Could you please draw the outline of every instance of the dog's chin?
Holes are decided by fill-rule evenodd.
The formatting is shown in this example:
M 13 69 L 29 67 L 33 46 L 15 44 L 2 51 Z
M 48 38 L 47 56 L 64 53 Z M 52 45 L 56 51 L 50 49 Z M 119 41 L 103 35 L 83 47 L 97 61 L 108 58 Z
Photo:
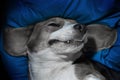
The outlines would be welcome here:
M 61 54 L 65 53 L 63 54 L 68 53 L 76 53 L 80 51 L 83 47 L 84 46 L 84 42 L 82 41 L 76 40 L 78 41 L 72 40 L 63 41 L 57 40 L 50 40 L 49 43 L 49 45 L 52 51 L 56 52 L 54 53 L 61 53 Z

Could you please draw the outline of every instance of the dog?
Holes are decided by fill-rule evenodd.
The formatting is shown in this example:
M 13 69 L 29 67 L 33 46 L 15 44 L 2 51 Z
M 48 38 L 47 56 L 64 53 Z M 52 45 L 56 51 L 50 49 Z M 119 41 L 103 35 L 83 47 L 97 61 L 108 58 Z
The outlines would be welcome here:
M 114 43 L 117 37 L 116 29 L 112 29 L 105 25 L 99 24 L 82 25 L 74 20 L 70 19 L 65 19 L 57 17 L 54 18 L 51 18 L 47 20 L 31 25 L 27 27 L 17 28 L 11 28 L 9 27 L 5 29 L 4 34 L 4 47 L 5 49 L 10 55 L 15 56 L 28 56 L 30 79 L 31 80 L 107 80 L 100 72 L 95 69 L 92 63 L 88 60 L 76 63 L 74 62 L 81 57 L 83 54 L 84 56 L 84 52 L 95 52 L 103 49 L 110 48 Z

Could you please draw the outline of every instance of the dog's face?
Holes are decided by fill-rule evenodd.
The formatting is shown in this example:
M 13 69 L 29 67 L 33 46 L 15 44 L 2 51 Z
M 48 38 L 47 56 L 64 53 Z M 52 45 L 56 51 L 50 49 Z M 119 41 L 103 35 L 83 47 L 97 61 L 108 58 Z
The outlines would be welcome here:
M 76 53 L 81 50 L 81 49 L 84 45 L 85 41 L 85 36 L 86 30 L 84 25 L 79 24 L 73 20 L 58 18 L 52 18 L 43 22 L 38 23 L 31 27 L 19 29 L 20 28 L 12 30 L 7 30 L 6 34 L 11 38 L 13 33 L 15 38 L 16 35 L 17 39 L 13 38 L 12 39 L 13 40 L 7 39 L 4 40 L 9 40 L 9 42 L 13 44 L 12 45 L 6 44 L 6 49 L 8 49 L 12 48 L 12 53 L 9 49 L 8 51 L 9 53 L 17 55 L 21 55 L 22 50 L 26 51 L 24 52 L 28 51 L 24 49 L 28 49 L 31 52 L 37 52 L 41 50 L 48 48 L 52 49 L 50 50 L 58 54 L 65 54 Z M 14 44 L 15 43 L 23 44 L 21 46 L 22 49 L 16 50 L 13 49 L 15 48 L 17 49 L 18 44 Z M 18 31 L 24 32 L 22 35 Z M 20 42 L 21 38 L 23 38 L 22 41 L 21 40 Z M 12 46 L 16 46 L 13 48 L 12 47 Z M 10 36 L 11 31 L 12 33 Z M 26 33 L 27 31 L 27 35 Z M 21 37 L 18 37 L 19 36 Z
M 36 53 L 40 51 L 44 50 L 48 48 L 54 53 L 58 55 L 65 55 L 68 57 L 66 58 L 71 58 L 71 56 L 74 56 L 75 59 L 75 56 L 73 55 L 77 55 L 78 58 L 78 55 L 76 53 L 80 51 L 83 47 L 85 43 L 85 37 L 86 31 L 85 26 L 82 25 L 72 20 L 57 18 L 53 18 L 48 20 L 43 23 L 42 22 L 42 27 L 41 24 L 41 23 L 36 24 L 36 28 L 35 32 L 38 30 L 39 33 L 34 33 L 38 36 L 37 37 L 33 39 L 35 40 L 30 40 L 29 44 L 28 45 L 29 49 L 32 49 L 29 51 L 33 52 L 37 52 Z M 79 56 L 81 55 L 79 52 Z M 34 36 L 34 34 L 33 35 L 31 36 Z M 50 52 L 49 50 L 48 52 Z M 47 54 L 46 56 L 48 56 Z

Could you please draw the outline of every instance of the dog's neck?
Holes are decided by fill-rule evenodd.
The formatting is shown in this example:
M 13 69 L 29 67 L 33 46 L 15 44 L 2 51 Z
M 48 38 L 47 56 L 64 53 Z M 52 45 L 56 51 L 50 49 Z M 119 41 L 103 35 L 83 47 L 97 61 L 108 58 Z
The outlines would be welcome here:
M 69 71 L 69 72 L 73 74 L 70 74 L 68 76 L 72 75 L 70 76 L 74 75 L 73 72 L 70 72 L 71 71 L 74 71 L 73 66 L 75 65 L 71 64 L 74 62 L 70 60 L 71 61 L 67 61 L 62 58 L 66 58 L 66 57 L 65 55 L 61 55 L 57 56 L 59 55 L 52 53 L 54 52 L 51 52 L 49 48 L 47 49 L 46 49 L 42 51 L 35 53 L 33 53 L 28 55 L 29 57 L 29 66 L 31 73 L 30 71 L 31 79 L 32 80 L 55 80 L 57 79 L 53 76 L 58 75 L 58 77 L 63 74 L 64 75 L 66 75 L 62 73 L 68 71 Z M 74 79 L 72 80 L 77 80 L 75 79 Z M 64 78 L 63 80 L 65 80 Z M 50 76 L 47 76 L 48 75 Z M 39 79 L 40 78 L 42 79 Z

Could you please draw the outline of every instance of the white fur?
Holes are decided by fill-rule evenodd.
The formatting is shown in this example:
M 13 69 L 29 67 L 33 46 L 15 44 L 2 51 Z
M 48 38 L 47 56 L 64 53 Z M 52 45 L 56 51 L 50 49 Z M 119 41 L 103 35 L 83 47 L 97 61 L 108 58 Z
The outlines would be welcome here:
M 59 56 L 51 52 L 51 51 L 49 48 L 47 49 L 37 53 L 32 53 L 32 55 L 29 55 L 29 59 L 30 59 L 29 65 L 30 69 L 32 69 L 30 73 L 31 75 L 31 80 L 78 80 L 75 75 L 74 72 L 75 74 L 74 70 L 75 72 L 74 67 L 74 65 L 72 65 L 72 61 L 66 62 L 61 59 L 66 57 L 64 56 L 60 56 L 59 54 Z M 34 54 L 36 55 L 33 55 Z
M 59 56 L 51 52 L 51 50 L 49 48 L 47 49 L 37 53 L 32 53 L 32 55 L 29 55 L 30 62 L 29 63 L 29 68 L 31 69 L 30 72 L 31 80 L 80 80 L 76 77 L 75 70 L 75 65 L 72 64 L 72 61 L 67 62 L 61 59 L 67 57 L 65 56 L 60 56 L 59 54 Z M 95 76 L 91 74 L 87 76 L 86 76 L 84 80 L 101 80 Z
M 98 78 L 92 74 L 90 74 L 86 76 L 83 80 L 102 80 Z

